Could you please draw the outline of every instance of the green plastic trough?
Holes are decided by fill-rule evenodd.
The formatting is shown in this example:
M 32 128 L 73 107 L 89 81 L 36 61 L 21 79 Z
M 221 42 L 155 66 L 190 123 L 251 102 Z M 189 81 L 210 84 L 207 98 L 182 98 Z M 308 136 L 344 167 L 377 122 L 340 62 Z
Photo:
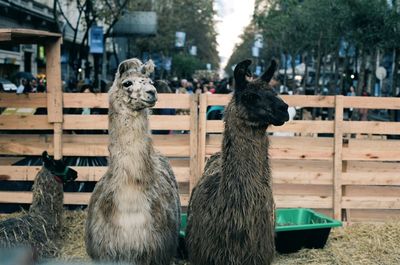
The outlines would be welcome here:
M 286 209 L 276 209 L 276 228 L 275 226 L 276 235 L 275 240 L 276 250 L 281 253 L 290 253 L 295 252 L 303 248 L 323 248 L 325 245 L 331 229 L 333 227 L 338 227 L 342 226 L 342 223 L 327 216 L 309 209 L 301 208 L 290 208 Z M 185 231 L 187 223 L 187 215 L 182 213 L 181 220 L 180 238 L 185 238 Z

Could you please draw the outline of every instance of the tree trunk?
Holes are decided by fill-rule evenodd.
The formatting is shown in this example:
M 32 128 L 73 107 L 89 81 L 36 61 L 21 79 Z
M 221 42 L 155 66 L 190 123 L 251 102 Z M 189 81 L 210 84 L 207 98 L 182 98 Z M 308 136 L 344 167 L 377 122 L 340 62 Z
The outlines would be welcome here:
M 291 55 L 291 59 L 292 75 L 292 79 L 294 83 L 295 79 L 295 74 L 296 76 L 295 70 L 296 66 L 295 59 L 295 55 Z
M 286 89 L 287 83 L 287 53 L 284 53 L 284 60 L 285 58 L 284 65 L 284 77 L 283 84 Z
M 322 90 L 323 90 L 325 86 L 326 72 L 326 58 L 327 54 L 325 51 L 324 54 L 321 59 L 322 59 Z M 320 93 L 321 93 L 321 89 L 317 92 Z
M 335 62 L 334 78 L 333 91 L 330 91 L 332 95 L 336 95 L 340 91 L 340 87 L 338 90 L 338 84 L 339 76 L 341 76 L 340 69 L 340 56 L 339 54 L 340 50 L 340 46 L 338 43 L 335 53 L 335 59 L 334 64 Z
M 399 54 L 400 50 L 397 46 L 393 51 L 393 59 L 392 76 L 392 96 L 395 97 L 396 97 L 397 93 L 397 87 L 398 73 L 397 75 L 398 70 L 398 66 Z
M 376 74 L 375 74 L 377 67 L 377 59 L 378 49 L 374 49 L 374 51 L 371 57 L 371 71 L 370 80 L 368 83 L 367 92 L 371 95 L 375 94 L 374 93 L 376 81 Z
M 302 85 L 303 89 L 305 89 L 307 85 L 308 73 L 307 55 L 307 53 L 306 52 L 304 53 L 303 54 L 303 58 L 302 60 L 305 65 L 305 71 L 303 76 Z
M 316 68 L 315 85 L 315 90 L 318 91 L 319 91 L 319 83 L 321 63 L 321 43 L 322 33 L 321 31 L 320 36 L 318 41 L 317 54 L 317 64 Z
M 360 50 L 361 58 L 360 67 L 360 71 L 358 77 L 358 81 L 357 85 L 356 94 L 358 96 L 360 96 L 362 91 L 364 87 L 365 79 L 366 58 L 366 49 L 364 49 L 363 46 Z

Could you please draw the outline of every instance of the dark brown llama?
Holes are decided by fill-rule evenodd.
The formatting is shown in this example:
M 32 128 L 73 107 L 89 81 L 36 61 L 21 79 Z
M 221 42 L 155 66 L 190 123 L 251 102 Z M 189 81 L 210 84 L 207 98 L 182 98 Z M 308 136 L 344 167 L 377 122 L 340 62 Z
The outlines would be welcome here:
M 203 176 L 193 191 L 188 208 L 187 242 L 189 258 L 192 265 L 264 265 L 271 264 L 274 256 L 274 205 L 268 155 L 268 142 L 266 130 L 269 125 L 279 126 L 288 120 L 287 104 L 281 100 L 268 84 L 276 69 L 276 63 L 272 60 L 271 67 L 258 79 L 252 81 L 248 70 L 251 60 L 246 60 L 239 63 L 234 70 L 235 86 L 235 92 L 226 110 L 224 119 L 225 125 L 222 147 L 222 152 L 212 156 L 207 162 Z
M 68 167 L 60 160 L 54 160 L 47 155 L 47 152 L 43 152 L 42 159 L 44 164 L 42 168 L 38 173 L 35 179 L 33 187 L 33 200 L 28 213 L 19 217 L 7 219 L 0 222 L 0 248 L 26 247 L 31 248 L 37 259 L 39 259 L 58 256 L 58 245 L 61 235 L 63 207 L 63 185 L 77 178 L 77 172 Z

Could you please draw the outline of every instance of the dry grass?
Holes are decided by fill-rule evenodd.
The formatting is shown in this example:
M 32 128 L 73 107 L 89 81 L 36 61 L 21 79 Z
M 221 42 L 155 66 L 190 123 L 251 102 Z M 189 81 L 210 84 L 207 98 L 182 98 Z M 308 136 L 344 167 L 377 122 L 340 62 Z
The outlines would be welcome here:
M 334 229 L 330 235 L 325 249 L 305 249 L 293 254 L 283 255 L 278 255 L 274 263 L 276 265 L 340 265 L 369 265 L 373 264 L 386 265 L 400 264 L 400 220 L 387 222 L 383 224 L 355 224 L 349 227 Z M 84 262 L 89 261 L 84 245 L 84 228 L 86 213 L 81 211 L 66 212 L 65 216 L 62 240 L 62 245 L 60 251 L 60 259 L 66 261 L 80 261 Z M 175 264 L 189 264 L 186 262 L 180 261 Z M 5 217 L 0 216 L 0 219 Z

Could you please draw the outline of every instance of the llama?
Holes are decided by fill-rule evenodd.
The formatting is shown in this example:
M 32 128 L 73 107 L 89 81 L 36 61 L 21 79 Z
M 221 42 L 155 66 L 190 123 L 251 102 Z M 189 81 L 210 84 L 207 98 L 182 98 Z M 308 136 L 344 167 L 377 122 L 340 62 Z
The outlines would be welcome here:
M 60 160 L 54 160 L 49 157 L 47 152 L 43 152 L 42 157 L 44 165 L 35 178 L 33 188 L 33 200 L 28 212 L 20 217 L 10 218 L 0 222 L 0 248 L 8 248 L 22 246 L 31 248 L 36 259 L 55 257 L 58 253 L 58 241 L 61 235 L 63 207 L 63 185 L 76 179 L 78 175 L 76 171 L 68 167 Z
M 268 142 L 266 130 L 269 125 L 281 126 L 288 120 L 287 104 L 280 99 L 268 84 L 276 69 L 276 63 L 272 60 L 271 67 L 258 79 L 252 80 L 248 70 L 251 60 L 246 60 L 239 63 L 234 70 L 235 86 L 235 92 L 225 112 L 224 121 L 225 125 L 221 153 L 214 154 L 206 163 L 205 170 L 201 179 L 193 191 L 189 202 L 187 232 L 187 244 L 189 259 L 192 265 L 217 265 L 221 264 L 232 265 L 250 265 L 271 264 L 274 256 L 274 205 L 268 155 Z
M 143 65 L 139 59 L 128 59 L 119 65 L 113 85 L 109 92 L 109 129 L 110 137 L 109 150 L 110 154 L 108 170 L 96 185 L 89 203 L 88 218 L 86 223 L 85 240 L 87 252 L 94 261 L 115 262 L 124 262 L 136 265 L 149 264 L 153 265 L 160 264 L 164 265 L 169 264 L 176 252 L 180 223 L 180 203 L 177 182 L 167 159 L 154 150 L 150 136 L 148 121 L 148 108 L 154 106 L 157 99 L 157 93 L 148 75 L 154 70 L 154 63 L 150 61 Z

